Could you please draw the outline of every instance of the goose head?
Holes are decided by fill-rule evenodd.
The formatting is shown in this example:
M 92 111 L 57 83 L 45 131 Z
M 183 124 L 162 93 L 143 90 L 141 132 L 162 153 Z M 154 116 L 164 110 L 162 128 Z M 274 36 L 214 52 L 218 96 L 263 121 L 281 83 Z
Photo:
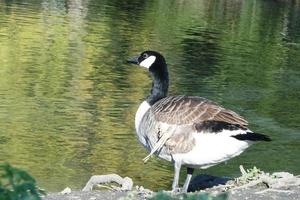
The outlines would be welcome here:
M 151 72 L 155 74 L 157 73 L 161 74 L 163 73 L 167 73 L 167 67 L 165 59 L 159 52 L 153 51 L 144 51 L 139 55 L 131 58 L 126 61 L 131 64 L 135 64 L 148 69 Z

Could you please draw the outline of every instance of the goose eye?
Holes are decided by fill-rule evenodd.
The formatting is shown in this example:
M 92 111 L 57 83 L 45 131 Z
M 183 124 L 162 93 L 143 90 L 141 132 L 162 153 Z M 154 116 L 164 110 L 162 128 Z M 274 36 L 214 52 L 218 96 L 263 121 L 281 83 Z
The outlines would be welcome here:
M 143 56 L 144 59 L 148 58 L 148 54 L 146 53 L 144 53 Z

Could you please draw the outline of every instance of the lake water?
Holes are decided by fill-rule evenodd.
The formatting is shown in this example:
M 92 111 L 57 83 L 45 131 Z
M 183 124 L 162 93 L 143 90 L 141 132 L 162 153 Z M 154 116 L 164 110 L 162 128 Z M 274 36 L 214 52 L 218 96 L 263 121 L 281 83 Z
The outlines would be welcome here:
M 0 0 L 0 162 L 7 162 L 26 170 L 36 178 L 39 185 L 49 191 L 59 191 L 68 186 L 72 188 L 82 188 L 91 175 L 114 173 L 133 178 L 134 183 L 152 189 L 170 189 L 173 176 L 173 164 L 154 158 L 150 159 L 146 165 L 141 160 L 148 154 L 137 139 L 134 128 L 134 115 L 141 101 L 149 94 L 151 79 L 145 70 L 125 63 L 126 59 L 148 49 L 160 51 L 166 57 L 170 71 L 171 85 L 169 94 L 181 94 L 203 96 L 239 113 L 249 121 L 251 129 L 271 136 L 273 141 L 269 143 L 260 143 L 250 148 L 240 156 L 220 165 L 195 172 L 223 176 L 238 176 L 240 163 L 246 168 L 258 167 L 266 171 L 288 171 L 300 175 L 300 1 L 296 0 L 291 1 L 193 0 L 158 1 L 120 0 L 74 0 L 70 1 L 54 0 L 36 0 L 22 1 Z M 182 170 L 182 179 L 186 170 Z

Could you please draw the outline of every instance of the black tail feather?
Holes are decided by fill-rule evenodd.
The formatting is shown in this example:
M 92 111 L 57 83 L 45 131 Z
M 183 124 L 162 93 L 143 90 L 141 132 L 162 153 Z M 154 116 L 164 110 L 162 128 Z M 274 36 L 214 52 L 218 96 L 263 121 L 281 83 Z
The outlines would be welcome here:
M 246 134 L 240 134 L 231 136 L 239 140 L 257 141 L 271 141 L 271 138 L 268 136 L 263 134 L 251 132 L 247 132 Z

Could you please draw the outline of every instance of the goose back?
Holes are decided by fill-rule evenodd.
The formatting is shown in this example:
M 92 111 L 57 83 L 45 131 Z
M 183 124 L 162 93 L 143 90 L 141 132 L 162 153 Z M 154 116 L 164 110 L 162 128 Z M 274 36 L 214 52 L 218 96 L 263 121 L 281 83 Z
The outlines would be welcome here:
M 179 125 L 190 124 L 202 124 L 208 121 L 212 121 L 236 125 L 244 128 L 248 125 L 247 121 L 233 111 L 226 109 L 215 103 L 211 101 L 201 97 L 187 96 L 169 96 L 155 103 L 151 108 L 151 110 L 156 120 L 156 121 L 163 122 L 169 124 L 175 124 Z

